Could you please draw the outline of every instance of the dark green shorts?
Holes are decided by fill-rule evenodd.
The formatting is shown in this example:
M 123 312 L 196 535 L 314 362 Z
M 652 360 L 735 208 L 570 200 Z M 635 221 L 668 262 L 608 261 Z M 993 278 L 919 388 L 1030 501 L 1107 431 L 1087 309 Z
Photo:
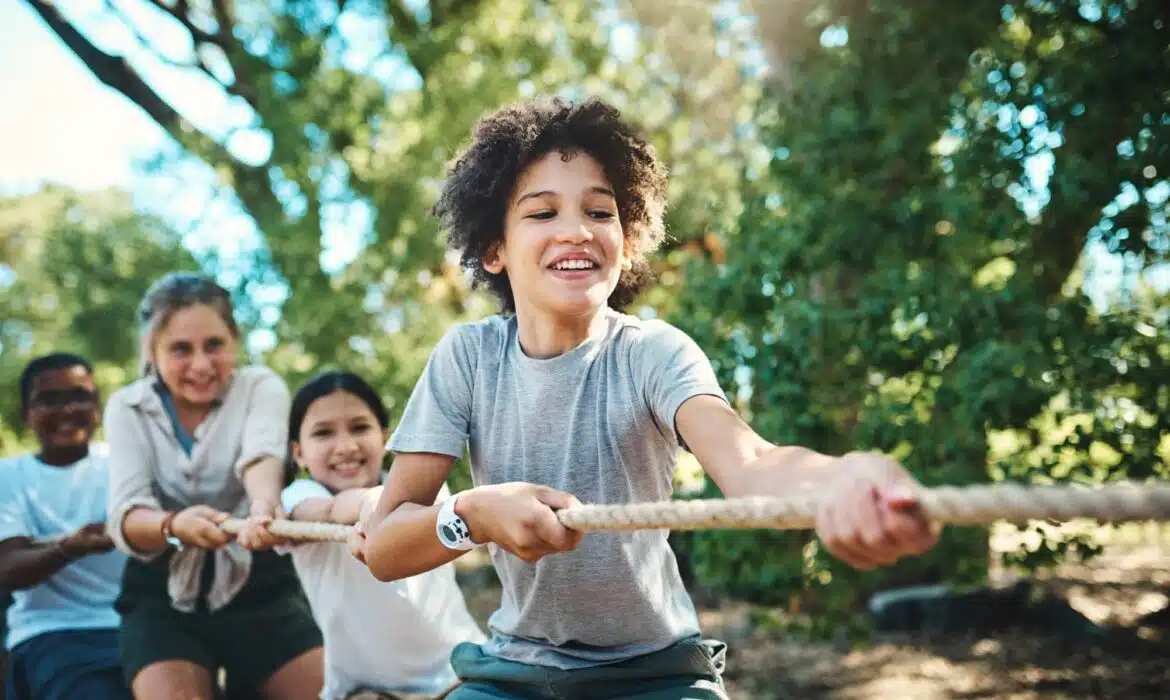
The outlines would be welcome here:
M 507 661 L 485 654 L 479 645 L 464 642 L 454 649 L 451 659 L 453 668 L 463 683 L 447 696 L 448 700 L 729 700 L 722 681 L 727 646 L 715 640 L 686 640 L 658 652 L 618 663 L 573 670 L 562 670 Z
M 191 614 L 174 610 L 166 593 L 167 557 L 161 557 L 149 563 L 128 561 L 117 608 L 124 619 L 120 638 L 122 663 L 128 684 L 145 666 L 164 661 L 183 660 L 202 666 L 214 675 L 222 668 L 226 671 L 229 685 L 236 688 L 258 688 L 274 673 L 295 658 L 323 644 L 322 636 L 288 557 L 269 552 L 256 552 L 250 578 L 238 595 L 226 606 L 212 614 L 202 603 Z M 211 576 L 209 559 L 203 575 L 205 590 Z

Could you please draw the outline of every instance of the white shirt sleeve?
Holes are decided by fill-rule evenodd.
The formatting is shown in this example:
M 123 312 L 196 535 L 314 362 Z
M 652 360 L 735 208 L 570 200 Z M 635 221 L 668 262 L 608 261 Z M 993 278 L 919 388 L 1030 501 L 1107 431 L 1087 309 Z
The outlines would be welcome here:
M 281 494 L 281 503 L 285 513 L 292 513 L 295 507 L 307 500 L 315 498 L 330 498 L 334 495 L 323 485 L 311 479 L 298 479 L 284 489 Z
M 23 492 L 20 465 L 17 460 L 0 461 L 0 541 L 16 537 L 33 537 L 36 533 L 32 532 L 31 524 L 28 522 L 26 496 Z

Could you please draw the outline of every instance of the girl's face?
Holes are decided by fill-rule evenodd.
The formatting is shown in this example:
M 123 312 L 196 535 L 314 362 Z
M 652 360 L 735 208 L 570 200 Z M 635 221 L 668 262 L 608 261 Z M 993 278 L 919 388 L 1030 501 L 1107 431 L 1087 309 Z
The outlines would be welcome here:
M 530 165 L 520 177 L 506 214 L 504 241 L 485 260 L 485 269 L 494 274 L 506 271 L 519 310 L 526 306 L 558 316 L 572 316 L 595 311 L 606 304 L 628 262 L 624 249 L 624 237 L 614 192 L 599 163 L 585 152 L 574 152 L 567 160 L 560 151 L 552 151 Z
M 194 407 L 207 407 L 222 394 L 234 371 L 237 341 L 231 330 L 215 308 L 201 303 L 174 312 L 165 324 L 157 331 L 153 342 L 152 359 L 159 375 L 178 404 Z
M 314 479 L 335 493 L 352 488 L 368 488 L 379 484 L 386 436 L 368 405 L 358 397 L 343 390 L 338 390 L 314 401 L 307 410 L 298 435 L 294 437 L 292 445 L 293 456 L 298 465 L 308 469 Z

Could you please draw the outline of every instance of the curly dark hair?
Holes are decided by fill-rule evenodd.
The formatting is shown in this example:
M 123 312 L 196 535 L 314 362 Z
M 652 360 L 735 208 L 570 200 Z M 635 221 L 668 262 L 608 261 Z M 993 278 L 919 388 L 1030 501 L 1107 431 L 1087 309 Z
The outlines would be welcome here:
M 495 275 L 484 269 L 483 259 L 503 239 L 506 209 L 522 172 L 531 164 L 554 150 L 567 154 L 585 153 L 598 161 L 615 192 L 619 217 L 633 265 L 623 272 L 607 303 L 619 311 L 634 300 L 652 279 L 647 257 L 665 238 L 663 218 L 666 204 L 666 168 L 658 159 L 653 146 L 637 134 L 614 107 L 594 98 L 576 104 L 559 98 L 541 98 L 531 102 L 505 107 L 481 119 L 474 130 L 472 142 L 454 161 L 433 211 L 446 231 L 449 245 L 461 253 L 461 265 L 472 272 L 474 286 L 485 286 L 501 300 L 504 312 L 515 312 L 515 302 L 506 273 Z

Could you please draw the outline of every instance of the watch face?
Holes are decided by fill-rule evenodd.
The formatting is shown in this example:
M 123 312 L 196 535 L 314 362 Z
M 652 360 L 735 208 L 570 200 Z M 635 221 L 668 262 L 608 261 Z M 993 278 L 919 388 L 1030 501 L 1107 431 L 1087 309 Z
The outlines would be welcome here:
M 453 520 L 442 524 L 440 528 L 441 535 L 444 541 L 451 544 L 456 544 L 466 540 L 469 536 L 468 530 L 464 522 L 457 518 Z

